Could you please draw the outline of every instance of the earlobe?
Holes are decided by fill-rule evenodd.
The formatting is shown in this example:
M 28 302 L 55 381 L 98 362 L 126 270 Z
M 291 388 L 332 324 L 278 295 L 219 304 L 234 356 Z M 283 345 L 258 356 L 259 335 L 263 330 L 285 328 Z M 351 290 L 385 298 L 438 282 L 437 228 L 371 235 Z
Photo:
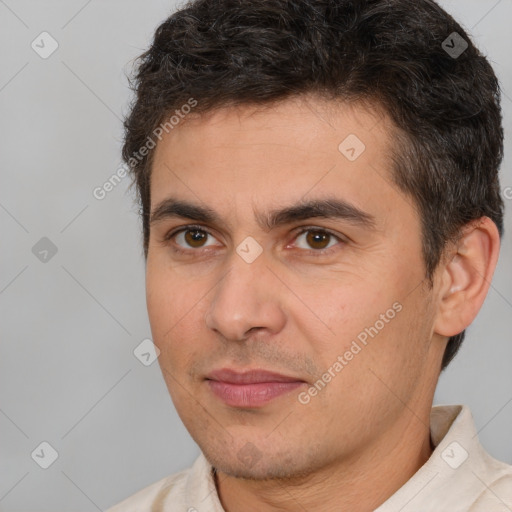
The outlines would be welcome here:
M 453 249 L 451 256 L 446 259 L 441 268 L 442 276 L 439 292 L 439 304 L 434 329 L 437 334 L 448 337 L 453 336 L 461 332 L 469 326 L 476 316 L 482 305 L 488 292 L 498 258 L 500 244 L 499 235 L 496 225 L 487 216 L 468 224 L 463 228 L 461 236 Z

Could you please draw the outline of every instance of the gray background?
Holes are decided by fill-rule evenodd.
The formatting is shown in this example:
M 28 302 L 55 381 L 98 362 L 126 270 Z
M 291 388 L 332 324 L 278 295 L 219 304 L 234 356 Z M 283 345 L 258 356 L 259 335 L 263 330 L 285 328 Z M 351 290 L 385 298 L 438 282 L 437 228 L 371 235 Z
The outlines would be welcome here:
M 130 96 L 125 77 L 130 61 L 147 48 L 155 28 L 173 11 L 173 1 L 54 1 L 0 0 L 0 160 L 2 179 L 0 194 L 0 221 L 2 230 L 0 400 L 0 512 L 103 510 L 149 484 L 191 464 L 199 452 L 177 416 L 156 363 L 146 368 L 133 355 L 134 347 L 151 335 L 145 307 L 144 270 L 137 210 L 127 177 L 100 202 L 91 193 L 120 167 L 121 119 L 126 114 Z M 465 403 L 471 407 L 484 446 L 492 455 L 512 464 L 512 346 L 510 339 L 512 311 L 512 229 L 511 214 L 512 180 L 512 89 L 511 36 L 512 0 L 444 0 L 441 4 L 459 19 L 492 62 L 504 89 L 503 106 L 507 143 L 501 180 L 506 199 L 506 230 L 500 262 L 486 303 L 469 332 L 461 352 L 440 381 L 435 403 Z M 53 465 L 44 471 L 30 456 L 43 440 L 49 442 L 60 455 Z M 42 31 L 48 31 L 60 46 L 48 59 L 42 59 L 30 46 Z M 31 249 L 42 237 L 48 237 L 59 251 L 45 262 L 38 260 Z

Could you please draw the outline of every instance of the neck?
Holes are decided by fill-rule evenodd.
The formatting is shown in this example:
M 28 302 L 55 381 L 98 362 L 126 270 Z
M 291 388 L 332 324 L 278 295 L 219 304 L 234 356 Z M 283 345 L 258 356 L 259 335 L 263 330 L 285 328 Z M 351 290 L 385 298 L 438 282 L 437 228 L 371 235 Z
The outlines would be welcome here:
M 371 512 L 384 502 L 409 480 L 428 459 L 434 450 L 430 439 L 429 420 L 430 410 L 421 418 L 404 409 L 403 420 L 368 446 L 310 475 L 286 480 L 244 480 L 219 472 L 215 475 L 217 490 L 225 512 L 282 512 L 303 509 L 313 512 L 347 511 L 356 512 Z

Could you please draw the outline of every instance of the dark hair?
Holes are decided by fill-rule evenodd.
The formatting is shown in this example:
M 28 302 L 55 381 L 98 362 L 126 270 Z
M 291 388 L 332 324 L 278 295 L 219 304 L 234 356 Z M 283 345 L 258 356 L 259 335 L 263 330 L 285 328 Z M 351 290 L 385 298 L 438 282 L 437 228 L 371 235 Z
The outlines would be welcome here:
M 150 177 L 153 151 L 140 152 L 169 116 L 193 99 L 196 113 L 243 104 L 265 104 L 308 93 L 334 100 L 359 100 L 377 105 L 387 113 L 397 127 L 393 179 L 398 188 L 413 199 L 422 220 L 422 247 L 427 277 L 430 282 L 447 242 L 456 238 L 460 228 L 470 221 L 486 216 L 494 221 L 501 236 L 503 232 L 503 202 L 500 195 L 498 171 L 503 151 L 499 84 L 490 64 L 474 45 L 460 25 L 433 0 L 198 0 L 189 2 L 158 27 L 151 47 L 138 58 L 136 72 L 129 83 L 136 94 L 125 122 L 124 160 L 129 165 L 140 203 L 145 257 L 149 243 Z M 449 339 L 442 363 L 443 370 L 455 355 L 464 338 L 464 331 Z

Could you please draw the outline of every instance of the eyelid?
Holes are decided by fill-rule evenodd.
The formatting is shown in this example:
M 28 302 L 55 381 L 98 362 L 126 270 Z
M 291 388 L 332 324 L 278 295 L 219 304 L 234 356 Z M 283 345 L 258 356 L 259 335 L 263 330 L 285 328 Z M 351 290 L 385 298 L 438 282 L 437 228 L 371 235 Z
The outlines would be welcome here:
M 326 233 L 334 237 L 343 242 L 348 242 L 349 238 L 346 236 L 335 232 L 327 228 L 321 226 L 315 225 L 311 225 L 309 226 L 301 226 L 297 229 L 301 230 L 295 234 L 295 238 L 307 231 L 317 231 L 321 232 Z M 315 251 L 318 252 L 320 251 Z
M 204 232 L 212 236 L 215 236 L 208 229 L 206 226 L 197 224 L 188 224 L 190 225 L 181 226 L 175 229 L 170 231 L 163 236 L 163 241 L 167 241 L 183 231 L 194 230 L 199 230 Z

